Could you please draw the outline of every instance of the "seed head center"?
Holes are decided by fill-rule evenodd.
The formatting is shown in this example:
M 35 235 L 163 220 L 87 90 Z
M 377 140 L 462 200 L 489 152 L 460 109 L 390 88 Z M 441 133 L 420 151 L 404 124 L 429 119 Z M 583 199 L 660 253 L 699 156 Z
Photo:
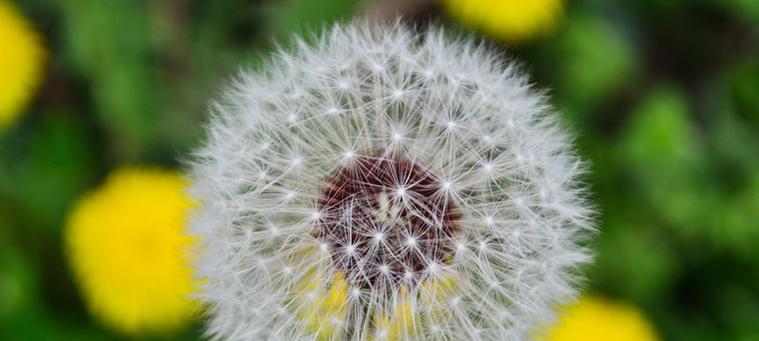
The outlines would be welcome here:
M 319 219 L 316 223 L 315 236 L 321 243 L 328 244 L 333 265 L 346 274 L 346 278 L 355 285 L 361 287 L 396 287 L 400 285 L 415 285 L 431 276 L 438 267 L 449 263 L 456 248 L 455 237 L 459 229 L 458 224 L 459 216 L 450 194 L 435 175 L 419 164 L 399 155 L 380 152 L 367 156 L 354 156 L 351 163 L 338 168 L 334 174 L 326 179 L 318 203 Z

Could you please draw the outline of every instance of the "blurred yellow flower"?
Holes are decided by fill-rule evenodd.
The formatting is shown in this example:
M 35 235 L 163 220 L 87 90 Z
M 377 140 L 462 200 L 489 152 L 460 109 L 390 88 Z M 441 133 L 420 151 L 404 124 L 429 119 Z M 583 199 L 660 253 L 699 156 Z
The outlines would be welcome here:
M 30 24 L 13 5 L 4 0 L 0 0 L 0 130 L 12 123 L 20 114 L 33 95 L 40 80 L 44 55 L 44 50 L 42 46 L 40 37 Z
M 193 279 L 186 250 L 195 244 L 193 239 L 183 233 L 188 214 L 194 203 L 184 191 L 188 183 L 181 175 L 169 171 L 138 169 L 121 169 L 111 175 L 103 186 L 82 198 L 77 204 L 69 218 L 66 230 L 66 244 L 70 263 L 92 314 L 102 319 L 106 324 L 126 333 L 167 332 L 177 329 L 187 322 L 196 308 L 196 303 L 188 297 L 193 291 L 197 283 Z
M 315 334 L 317 340 L 333 340 L 340 331 L 334 321 L 344 320 L 348 312 L 348 283 L 344 278 L 343 273 L 338 273 L 333 280 L 329 288 L 320 283 L 317 275 L 313 274 L 301 286 L 301 291 L 309 293 L 309 300 L 295 303 L 302 304 L 304 309 L 300 310 L 298 317 L 301 321 L 305 322 L 309 330 Z
M 586 297 L 576 303 L 565 308 L 562 312 L 557 323 L 535 338 L 541 341 L 656 341 L 658 338 L 653 328 L 640 311 L 634 307 L 619 303 L 612 302 L 599 297 Z
M 341 339 L 348 328 L 344 322 L 356 300 L 368 292 L 350 286 L 343 272 L 337 272 L 327 284 L 321 281 L 324 275 L 313 269 L 300 284 L 298 293 L 290 304 L 297 312 L 297 317 L 315 337 L 316 341 L 327 341 Z M 373 305 L 372 322 L 374 333 L 364 337 L 369 341 L 398 341 L 416 339 L 417 329 L 422 326 L 422 319 L 434 320 L 445 318 L 439 314 L 450 314 L 450 299 L 454 292 L 456 283 L 452 277 L 442 277 L 423 283 L 423 294 L 416 296 L 405 286 L 400 287 L 394 300 L 385 311 Z M 368 295 L 363 299 L 372 299 Z M 424 312 L 424 318 L 419 314 Z
M 465 25 L 476 28 L 503 41 L 510 43 L 519 43 L 551 30 L 562 15 L 564 6 L 563 0 L 442 0 L 447 13 L 451 16 L 459 20 Z
M 337 321 L 344 321 L 348 313 L 350 304 L 349 293 L 349 283 L 344 279 L 344 275 L 341 271 L 335 277 L 327 288 L 319 282 L 319 276 L 312 275 L 310 279 L 304 282 L 300 290 L 307 293 L 307 301 L 297 303 L 303 305 L 299 310 L 298 319 L 306 323 L 308 329 L 315 334 L 316 340 L 323 341 L 333 340 L 339 337 L 343 331 Z M 415 312 L 412 301 L 405 286 L 401 291 L 390 315 L 376 313 L 373 321 L 378 335 L 367 338 L 371 340 L 397 341 L 406 339 L 408 335 L 414 335 L 414 318 Z

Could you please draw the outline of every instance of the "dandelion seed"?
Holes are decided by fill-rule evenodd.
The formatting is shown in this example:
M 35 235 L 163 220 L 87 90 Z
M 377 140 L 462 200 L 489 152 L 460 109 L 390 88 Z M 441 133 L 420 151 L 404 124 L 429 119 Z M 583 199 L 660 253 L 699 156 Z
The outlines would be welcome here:
M 384 233 L 380 232 L 376 233 L 375 232 L 374 236 L 373 236 L 376 242 L 379 243 L 383 241 L 385 237 Z
M 447 191 L 451 190 L 452 184 L 450 181 L 444 181 L 442 184 L 442 188 L 446 190 Z
M 417 245 L 417 241 L 415 237 L 410 237 L 406 240 L 406 244 L 410 247 L 415 247 Z
M 221 101 L 209 126 L 210 138 L 193 165 L 194 195 L 204 204 L 192 230 L 200 239 L 197 273 L 204 279 L 202 297 L 210 306 L 209 334 L 224 340 L 370 340 L 382 337 L 388 340 L 523 340 L 534 327 L 552 316 L 550 308 L 573 297 L 579 265 L 589 261 L 588 251 L 577 245 L 592 230 L 591 215 L 579 177 L 583 171 L 553 113 L 547 111 L 542 94 L 527 87 L 528 79 L 486 49 L 467 39 L 450 38 L 435 28 L 418 34 L 403 26 L 379 27 L 366 24 L 333 27 L 313 45 L 299 44 L 295 51 L 280 54 L 287 61 L 271 63 L 263 74 L 244 74 Z M 285 121 L 291 107 L 299 107 L 299 124 L 293 126 Z M 269 175 L 250 187 L 251 170 L 267 170 Z M 413 81 L 414 91 L 390 87 L 400 79 Z M 325 101 L 340 108 L 340 115 L 324 115 Z M 348 90 L 324 81 L 325 76 L 352 84 Z M 280 230 L 275 240 L 265 231 L 272 223 Z M 288 201 L 271 200 L 288 193 L 299 193 Z M 251 145 L 253 152 L 239 153 L 240 145 Z M 271 141 L 269 149 L 254 148 L 262 141 Z M 287 264 L 289 276 L 272 264 Z M 521 163 L 515 158 L 514 150 L 524 151 Z M 483 148 L 483 136 L 489 136 L 489 148 Z M 298 100 L 281 95 L 302 93 Z M 267 259 L 267 264 L 257 265 L 255 259 Z
M 384 274 L 390 273 L 389 272 L 390 269 L 388 265 L 384 264 L 383 264 L 377 269 Z
M 489 216 L 486 216 L 484 220 L 486 225 L 490 226 L 494 224 L 494 220 L 493 217 Z
M 292 159 L 291 164 L 293 167 L 298 166 L 303 162 L 303 159 L 301 157 L 297 156 Z
M 396 196 L 402 198 L 406 195 L 406 189 L 402 187 L 397 187 L 395 191 Z
M 356 251 L 356 247 L 353 245 L 349 245 L 345 247 L 345 253 L 350 256 L 352 256 Z
M 357 288 L 353 288 L 350 293 L 350 294 L 353 298 L 357 298 L 361 296 L 361 290 Z

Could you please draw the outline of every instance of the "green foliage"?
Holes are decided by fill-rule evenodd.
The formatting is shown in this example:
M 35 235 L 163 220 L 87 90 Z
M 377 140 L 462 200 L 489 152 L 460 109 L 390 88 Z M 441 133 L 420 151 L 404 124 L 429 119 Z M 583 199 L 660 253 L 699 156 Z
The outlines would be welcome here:
M 0 198 L 6 197 L 10 200 L 8 209 L 18 215 L 25 215 L 32 218 L 32 226 L 50 228 L 59 226 L 69 205 L 88 185 L 99 169 L 95 144 L 90 134 L 84 127 L 81 117 L 51 112 L 34 122 L 34 129 L 11 132 L 0 144 L 0 191 Z
M 754 125 L 754 127 L 759 127 L 759 101 L 755 98 L 759 92 L 759 60 L 753 58 L 742 62 L 732 67 L 727 76 L 730 89 L 735 108 L 739 115 L 743 117 Z
M 326 23 L 350 19 L 350 16 L 357 7 L 358 0 L 288 0 L 275 7 L 269 7 L 265 10 L 270 18 L 268 28 L 273 34 L 273 38 L 286 39 L 295 36 L 306 36 L 322 29 Z
M 724 5 L 735 12 L 736 16 L 748 22 L 759 20 L 759 2 L 751 0 L 724 0 Z
M 699 155 L 696 143 L 696 137 L 692 127 L 686 102 L 682 95 L 676 89 L 666 88 L 652 90 L 633 111 L 625 130 L 621 134 L 620 151 L 630 162 L 629 167 L 638 168 L 649 176 L 655 175 L 660 169 L 676 172 L 683 168 L 692 167 Z
M 630 221 L 605 221 L 605 229 L 596 242 L 596 262 L 590 272 L 593 279 L 601 289 L 617 296 L 626 297 L 642 304 L 655 305 L 661 299 L 666 296 L 667 291 L 672 289 L 676 279 L 682 269 L 677 253 L 669 247 L 665 231 L 653 229 L 650 221 L 630 215 Z
M 124 1 L 107 1 L 86 0 L 82 1 L 64 1 L 58 2 L 63 17 L 65 30 L 64 46 L 72 68 L 85 79 L 91 89 L 95 106 L 94 110 L 99 117 L 108 135 L 112 137 L 113 150 L 127 159 L 137 159 L 144 148 L 148 147 L 155 132 L 154 119 L 157 115 L 156 75 L 150 64 L 154 57 L 149 34 L 150 23 L 148 19 L 146 6 Z
M 605 19 L 584 12 L 576 13 L 571 11 L 565 28 L 557 39 L 556 46 L 551 46 L 553 62 L 561 60 L 557 67 L 556 87 L 562 106 L 570 110 L 569 114 L 577 121 L 610 97 L 628 82 L 633 82 L 635 77 L 637 58 L 634 48 L 620 30 Z
M 697 144 L 695 132 L 689 117 L 689 111 L 683 98 L 675 89 L 654 89 L 651 94 L 642 99 L 638 107 L 634 109 L 625 130 L 621 134 L 616 153 L 622 158 L 621 165 L 629 174 L 630 185 L 639 190 L 643 200 L 670 225 L 683 229 L 691 228 L 702 217 L 693 217 L 694 213 L 702 212 L 704 196 L 697 194 L 702 191 L 699 187 L 700 156 L 704 154 Z

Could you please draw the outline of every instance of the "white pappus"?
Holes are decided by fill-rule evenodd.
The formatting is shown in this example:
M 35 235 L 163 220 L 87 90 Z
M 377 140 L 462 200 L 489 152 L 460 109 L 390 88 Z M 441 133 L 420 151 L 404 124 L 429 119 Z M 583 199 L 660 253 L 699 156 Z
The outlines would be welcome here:
M 451 37 L 435 27 L 418 33 L 402 24 L 384 25 L 357 23 L 331 27 L 311 44 L 301 41 L 291 50 L 280 50 L 261 70 L 242 73 L 213 106 L 206 144 L 196 152 L 191 163 L 192 193 L 201 203 L 190 230 L 199 240 L 195 271 L 203 280 L 201 299 L 208 304 L 208 335 L 223 340 L 524 340 L 534 328 L 552 317 L 552 308 L 574 297 L 581 278 L 578 267 L 591 259 L 583 243 L 593 230 L 593 211 L 579 177 L 585 170 L 543 93 L 532 88 L 517 66 L 472 39 Z

